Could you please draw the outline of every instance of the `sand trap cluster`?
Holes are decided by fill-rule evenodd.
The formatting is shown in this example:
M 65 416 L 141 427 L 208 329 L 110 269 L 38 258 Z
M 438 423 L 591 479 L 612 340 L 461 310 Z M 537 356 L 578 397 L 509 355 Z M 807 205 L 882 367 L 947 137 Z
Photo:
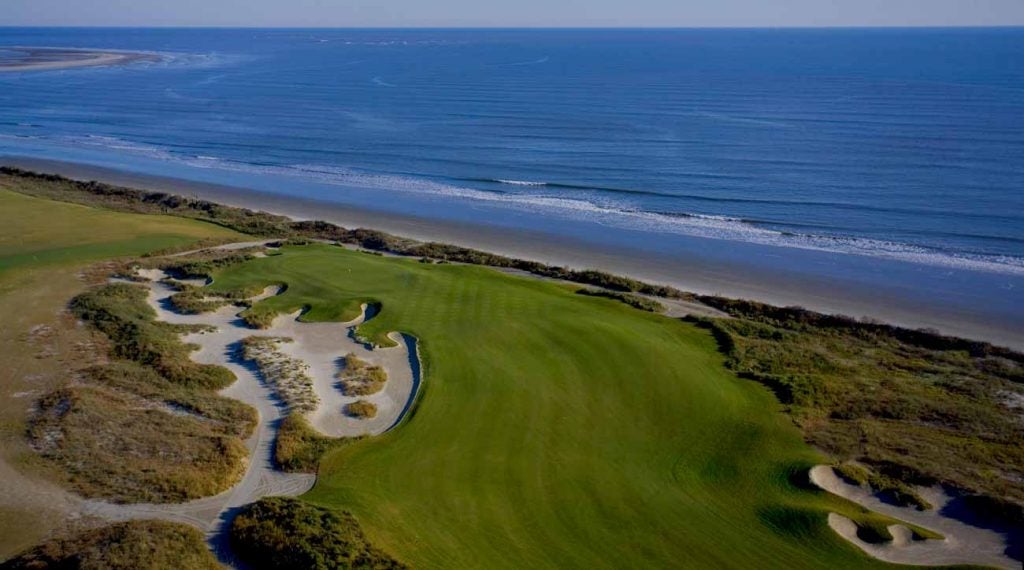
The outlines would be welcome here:
M 241 482 L 222 494 L 181 504 L 142 504 L 120 505 L 94 500 L 82 502 L 82 514 L 114 520 L 157 518 L 190 524 L 210 532 L 213 548 L 223 556 L 230 551 L 221 527 L 225 519 L 222 514 L 266 496 L 297 496 L 309 491 L 315 482 L 315 474 L 279 472 L 272 460 L 278 422 L 289 410 L 271 383 L 267 382 L 256 363 L 243 357 L 243 339 L 262 336 L 273 349 L 270 358 L 301 370 L 315 400 L 302 407 L 313 427 L 327 436 L 342 437 L 378 434 L 396 426 L 411 406 L 420 379 L 414 338 L 394 333 L 389 336 L 397 343 L 397 347 L 371 350 L 354 340 L 351 329 L 364 321 L 366 312 L 350 323 L 302 323 L 297 320 L 299 313 L 277 317 L 270 328 L 258 330 L 249 329 L 238 315 L 240 308 L 228 305 L 210 313 L 187 315 L 173 311 L 169 298 L 177 291 L 165 281 L 169 277 L 160 270 L 148 270 L 138 275 L 149 280 L 148 302 L 163 322 L 203 326 L 204 331 L 183 335 L 183 341 L 198 347 L 191 356 L 196 362 L 224 366 L 236 375 L 237 381 L 220 393 L 244 402 L 259 411 L 259 423 L 247 444 L 251 452 L 249 467 Z M 348 354 L 354 354 L 371 365 L 384 367 L 388 377 L 383 390 L 372 395 L 356 397 L 344 396 L 337 377 Z M 365 400 L 377 407 L 374 418 L 360 419 L 346 415 L 345 407 L 358 400 Z M 270 286 L 251 300 L 255 302 L 280 293 L 281 286 Z M 277 342 L 286 337 L 292 342 Z
M 971 525 L 946 515 L 952 497 L 939 488 L 917 489 L 935 508 L 925 511 L 893 505 L 882 501 L 868 489 L 845 482 L 829 466 L 815 466 L 810 473 L 811 482 L 824 490 L 854 502 L 870 510 L 938 532 L 944 536 L 943 540 L 914 540 L 910 529 L 902 525 L 891 525 L 889 530 L 894 540 L 883 545 L 865 542 L 857 536 L 857 525 L 847 517 L 834 513 L 829 513 L 828 524 L 833 530 L 868 554 L 883 561 L 900 564 L 935 566 L 973 564 L 1012 569 L 1019 568 L 1021 563 L 1005 555 L 1008 547 L 1006 538 L 998 532 Z
M 158 312 L 158 319 L 174 323 L 212 326 L 216 330 L 185 335 L 182 340 L 200 347 L 191 357 L 198 362 L 225 366 L 235 371 L 234 366 L 242 366 L 258 373 L 264 387 L 269 385 L 286 405 L 306 414 L 312 426 L 325 435 L 336 437 L 379 434 L 396 424 L 411 401 L 414 390 L 414 370 L 415 349 L 413 339 L 396 333 L 389 335 L 396 343 L 395 347 L 370 349 L 353 339 L 352 329 L 366 320 L 366 306 L 359 318 L 347 323 L 305 323 L 298 320 L 299 312 L 277 317 L 269 328 L 258 330 L 250 329 L 238 316 L 239 308 L 228 306 L 209 313 L 186 315 L 174 312 L 168 299 L 176 290 L 163 281 L 168 276 L 160 270 L 151 270 L 139 275 L 150 280 L 149 304 Z M 382 391 L 362 396 L 346 396 L 337 377 L 344 368 L 345 357 L 351 354 L 371 365 L 385 369 L 388 379 Z M 360 419 L 344 414 L 344 407 L 360 399 L 368 401 L 377 406 L 377 414 L 372 418 Z M 253 387 L 239 380 L 223 393 L 248 402 L 255 396 Z M 257 302 L 281 292 L 281 286 L 270 286 L 251 300 Z M 251 359 L 245 359 L 245 346 L 247 342 L 260 350 L 251 350 Z

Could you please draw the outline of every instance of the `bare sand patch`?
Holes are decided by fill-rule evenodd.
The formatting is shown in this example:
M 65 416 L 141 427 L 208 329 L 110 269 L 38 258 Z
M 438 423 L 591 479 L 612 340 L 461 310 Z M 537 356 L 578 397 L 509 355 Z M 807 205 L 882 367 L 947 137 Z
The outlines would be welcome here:
M 829 526 L 841 536 L 875 558 L 892 563 L 925 566 L 972 564 L 1011 569 L 1019 568 L 1021 563 L 1009 557 L 1006 553 L 1008 547 L 1007 538 L 999 532 L 971 525 L 944 514 L 953 498 L 939 488 L 916 489 L 936 508 L 925 511 L 893 505 L 882 501 L 868 489 L 848 483 L 840 478 L 830 466 L 819 465 L 811 469 L 810 476 L 812 482 L 823 490 L 847 499 L 873 511 L 941 533 L 945 538 L 941 540 L 913 540 L 911 531 L 904 525 L 893 525 L 888 528 L 894 539 L 884 544 L 869 543 L 857 537 L 857 525 L 849 518 L 830 512 L 828 519 Z
M 140 62 L 159 62 L 163 57 L 152 53 L 122 51 L 67 48 L 13 46 L 0 49 L 0 72 L 17 71 L 35 71 L 90 67 L 114 66 Z

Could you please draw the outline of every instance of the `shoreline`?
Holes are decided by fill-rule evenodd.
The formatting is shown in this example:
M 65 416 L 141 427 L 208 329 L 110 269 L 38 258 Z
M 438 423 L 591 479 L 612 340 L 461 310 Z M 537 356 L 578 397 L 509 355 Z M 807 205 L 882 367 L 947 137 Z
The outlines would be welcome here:
M 922 301 L 917 288 L 883 291 L 853 282 L 720 261 L 699 255 L 671 256 L 624 247 L 598 246 L 578 239 L 538 232 L 424 218 L 344 205 L 326 201 L 251 190 L 238 187 L 143 174 L 76 163 L 3 155 L 0 165 L 59 175 L 83 181 L 95 181 L 153 191 L 173 193 L 286 216 L 301 220 L 322 220 L 350 228 L 365 227 L 423 241 L 448 243 L 508 256 L 579 269 L 595 269 L 697 293 L 753 300 L 779 306 L 799 306 L 819 312 L 869 318 L 904 327 L 935 329 L 945 334 L 990 342 L 1019 350 L 1024 349 L 1024 326 L 1009 315 L 982 314 L 946 303 Z
M 0 52 L 12 52 L 23 55 L 19 58 L 9 59 L 0 58 L 0 72 L 39 71 L 94 67 L 120 66 L 143 61 L 159 61 L 160 57 L 153 54 L 121 51 L 46 47 L 16 46 L 4 47 L 0 46 Z

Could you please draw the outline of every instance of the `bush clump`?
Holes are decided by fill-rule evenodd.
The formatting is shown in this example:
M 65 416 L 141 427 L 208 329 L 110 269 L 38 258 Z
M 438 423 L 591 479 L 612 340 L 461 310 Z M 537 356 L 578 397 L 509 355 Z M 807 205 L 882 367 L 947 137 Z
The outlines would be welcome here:
M 192 527 L 184 524 L 152 520 L 143 520 L 118 523 L 82 532 L 74 536 L 53 539 L 0 564 L 1 570 L 161 570 L 169 568 L 184 570 L 220 570 L 224 568 L 207 548 L 203 534 Z
M 375 394 L 382 390 L 387 380 L 387 373 L 382 367 L 370 364 L 353 354 L 345 356 L 344 367 L 336 376 L 340 381 L 341 387 L 344 394 L 350 396 L 363 396 Z
M 307 419 L 302 414 L 292 414 L 285 417 L 281 422 L 278 431 L 274 454 L 275 462 L 280 469 L 287 472 L 301 472 L 312 473 L 316 472 L 320 458 L 328 451 L 346 444 L 358 438 L 333 438 L 321 435 L 310 426 Z
M 364 400 L 357 400 L 357 401 L 344 405 L 344 410 L 345 414 L 358 419 L 371 419 L 376 416 L 378 409 L 375 403 Z
M 404 569 L 404 565 L 371 544 L 352 515 L 315 506 L 292 498 L 274 497 L 264 499 L 244 507 L 232 523 L 230 530 L 231 543 L 239 558 L 256 570 L 290 570 L 299 568 L 313 570 L 356 569 L 361 570 L 381 570 Z

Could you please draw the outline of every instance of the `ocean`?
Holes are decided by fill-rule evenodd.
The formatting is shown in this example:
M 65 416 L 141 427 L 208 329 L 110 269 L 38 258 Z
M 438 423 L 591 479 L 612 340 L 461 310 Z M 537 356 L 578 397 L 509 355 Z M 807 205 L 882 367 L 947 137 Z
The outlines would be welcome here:
M 928 285 L 935 302 L 960 303 L 965 310 L 1024 313 L 1024 29 L 524 30 L 0 29 L 0 46 L 55 46 L 147 51 L 163 55 L 162 61 L 120 67 L 0 73 L 0 155 L 48 158 L 199 181 L 222 183 L 406 215 L 520 230 L 668 256 L 683 253 L 816 278 L 835 278 L 891 292 Z

